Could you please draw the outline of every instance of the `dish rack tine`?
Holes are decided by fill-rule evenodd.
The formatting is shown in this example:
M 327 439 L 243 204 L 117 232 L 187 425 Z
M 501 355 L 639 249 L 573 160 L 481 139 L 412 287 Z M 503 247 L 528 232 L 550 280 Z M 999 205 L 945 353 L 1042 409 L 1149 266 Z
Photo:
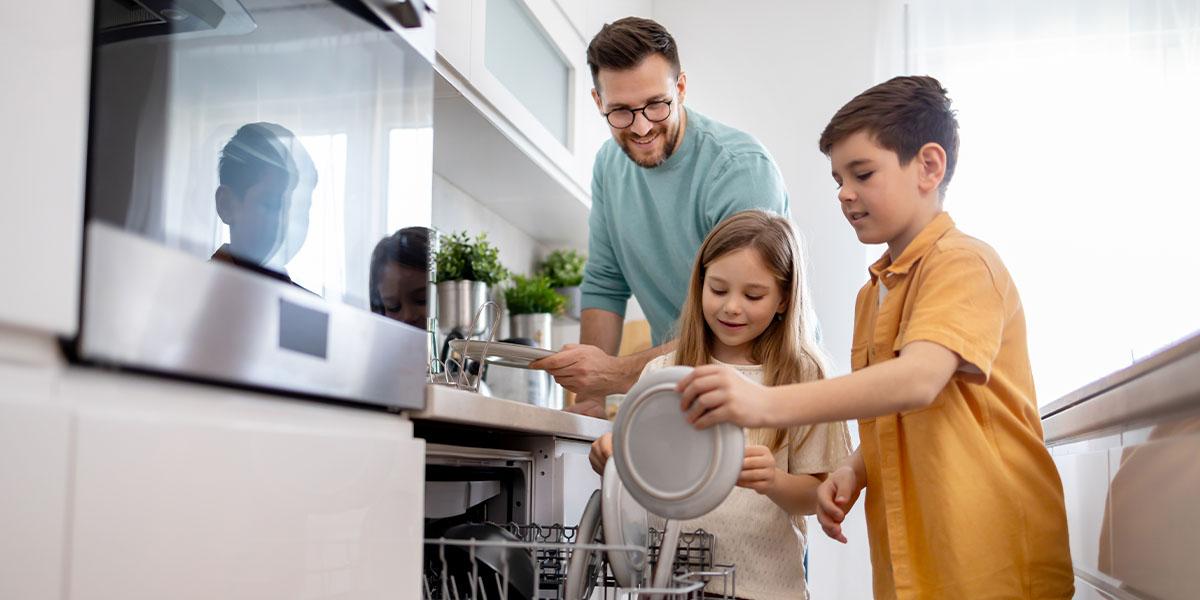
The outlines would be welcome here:
M 462 365 L 459 370 L 459 387 L 474 392 L 478 392 L 478 385 L 481 380 L 489 346 L 494 340 L 500 320 L 500 313 L 499 306 L 494 301 L 488 300 L 479 306 L 470 323 L 468 332 L 474 332 L 486 308 L 492 307 L 494 316 L 488 329 L 482 331 L 488 335 L 485 339 L 480 333 L 480 339 L 484 341 L 479 363 L 479 370 L 474 379 L 474 383 L 470 383 L 470 378 L 465 366 L 469 358 L 469 353 L 464 349 Z
M 481 587 L 478 572 L 478 563 L 476 555 L 476 548 L 475 544 L 471 544 L 468 548 L 469 559 L 472 565 L 471 590 L 471 594 L 470 598 L 473 600 L 478 598 L 477 591 Z
M 503 553 L 500 555 L 501 569 L 502 577 L 497 576 L 497 583 L 502 585 L 498 588 L 500 591 L 500 600 L 508 600 L 509 567 L 507 553 Z

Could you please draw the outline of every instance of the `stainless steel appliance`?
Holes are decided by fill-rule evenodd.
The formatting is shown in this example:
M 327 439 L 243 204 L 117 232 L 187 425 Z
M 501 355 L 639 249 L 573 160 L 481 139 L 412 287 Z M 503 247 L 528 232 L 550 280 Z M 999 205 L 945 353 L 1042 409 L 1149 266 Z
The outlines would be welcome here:
M 98 0 L 93 61 L 82 326 L 74 347 L 81 360 L 216 382 L 265 388 L 402 409 L 422 407 L 428 360 L 428 260 L 395 258 L 422 255 L 421 230 L 431 219 L 433 10 L 416 0 Z

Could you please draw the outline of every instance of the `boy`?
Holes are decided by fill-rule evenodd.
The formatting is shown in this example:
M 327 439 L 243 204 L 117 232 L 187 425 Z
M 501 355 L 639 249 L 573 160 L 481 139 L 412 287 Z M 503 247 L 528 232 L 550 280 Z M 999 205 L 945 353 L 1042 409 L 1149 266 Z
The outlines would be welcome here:
M 958 143 L 957 122 L 943 87 L 931 77 L 898 77 L 863 92 L 838 111 L 821 135 L 820 148 L 831 160 L 841 208 L 862 243 L 887 243 L 887 253 L 870 268 L 871 277 L 857 298 L 851 375 L 816 382 L 770 388 L 755 385 L 723 366 L 701 366 L 678 386 L 690 420 L 700 428 L 727 421 L 747 427 L 782 427 L 858 418 L 861 447 L 818 488 L 818 519 L 828 535 L 845 543 L 840 524 L 864 488 L 876 598 L 1072 598 L 1073 581 L 1061 480 L 1043 443 L 1027 349 L 1023 308 L 1004 264 L 990 247 L 957 231 L 941 202 L 955 168 Z

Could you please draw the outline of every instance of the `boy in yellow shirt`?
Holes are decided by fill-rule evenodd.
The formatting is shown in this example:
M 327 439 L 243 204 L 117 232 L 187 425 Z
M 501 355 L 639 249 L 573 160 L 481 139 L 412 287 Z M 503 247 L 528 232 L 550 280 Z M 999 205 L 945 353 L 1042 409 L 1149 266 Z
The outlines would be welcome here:
M 941 202 L 956 165 L 958 143 L 957 122 L 942 84 L 930 77 L 898 77 L 863 92 L 838 111 L 821 135 L 820 150 L 830 157 L 842 211 L 864 244 L 887 243 L 887 253 L 870 267 L 870 279 L 857 298 L 851 375 L 814 382 L 767 388 L 717 364 L 699 367 L 679 385 L 683 407 L 698 428 L 729 421 L 745 427 L 780 427 L 859 419 L 861 447 L 818 488 L 818 519 L 828 536 L 845 543 L 840 524 L 865 487 L 865 504 L 876 598 L 978 598 L 1068 599 L 1074 593 L 1061 479 L 1044 445 L 1027 349 L 1025 320 L 1020 298 L 1001 260 L 991 247 L 958 231 Z

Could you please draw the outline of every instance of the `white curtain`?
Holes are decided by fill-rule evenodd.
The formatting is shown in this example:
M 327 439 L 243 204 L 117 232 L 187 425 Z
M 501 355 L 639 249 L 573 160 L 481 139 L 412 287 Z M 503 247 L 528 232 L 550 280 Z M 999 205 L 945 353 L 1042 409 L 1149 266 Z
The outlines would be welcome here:
M 1200 212 L 1200 182 L 1196 178 L 1200 138 L 1200 0 L 916 0 L 897 4 L 903 25 L 906 53 L 889 61 L 893 72 L 934 75 L 948 89 L 960 116 L 960 164 L 946 196 L 946 207 L 962 230 L 995 246 L 1012 273 L 1023 298 L 1029 329 L 1029 345 L 1042 405 L 1200 329 L 1200 255 L 1196 250 Z

